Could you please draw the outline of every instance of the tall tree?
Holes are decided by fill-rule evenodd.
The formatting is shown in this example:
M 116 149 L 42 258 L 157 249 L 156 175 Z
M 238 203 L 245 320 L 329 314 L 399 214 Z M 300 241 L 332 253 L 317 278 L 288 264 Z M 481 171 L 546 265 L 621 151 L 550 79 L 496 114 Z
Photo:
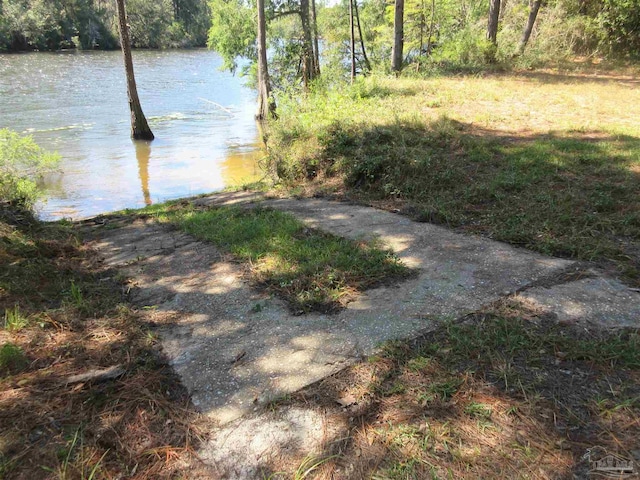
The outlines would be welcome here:
M 392 70 L 398 72 L 402 69 L 403 59 L 404 29 L 404 0 L 395 0 L 394 19 L 394 41 L 392 51 Z
M 130 42 L 125 4 L 125 0 L 116 0 L 118 14 L 120 37 L 120 41 L 124 59 L 127 87 L 131 117 L 131 135 L 134 140 L 153 140 L 154 136 L 143 113 L 138 94 L 134 73 Z
M 268 71 L 267 56 L 266 35 L 265 0 L 257 0 L 258 19 L 257 38 L 258 70 L 258 88 L 259 92 L 258 103 L 258 110 L 255 117 L 259 120 L 264 120 L 270 115 L 276 118 L 275 105 L 271 98 L 270 83 Z
M 318 32 L 317 19 L 316 4 L 316 0 L 311 0 L 311 19 L 313 31 L 313 41 L 314 71 L 314 75 L 319 77 L 320 73 L 320 62 L 319 45 Z
M 350 31 L 350 63 L 351 67 L 350 74 L 351 83 L 353 84 L 355 80 L 356 72 L 356 66 L 355 43 L 355 38 L 354 15 L 354 0 L 349 0 L 349 9 Z
M 427 55 L 431 55 L 432 41 L 433 36 L 434 32 L 435 20 L 435 0 L 432 0 L 431 9 L 431 17 L 428 36 L 427 43 L 426 51 Z
M 309 0 L 300 0 L 300 15 L 303 35 L 302 56 L 302 77 L 305 88 L 308 88 L 310 83 L 315 77 L 313 45 L 310 18 L 310 5 Z
M 361 50 L 363 57 L 364 63 L 364 67 L 367 71 L 371 71 L 371 64 L 367 55 L 361 26 L 360 17 L 357 0 L 353 0 L 354 11 L 355 15 L 355 20 L 357 25 L 360 44 Z
M 499 21 L 501 0 L 489 0 L 490 3 L 489 8 L 489 13 L 487 29 L 487 39 L 495 46 L 497 46 L 497 36 Z
M 523 54 L 531 35 L 541 4 L 542 0 L 533 0 L 533 3 L 531 4 L 530 11 L 525 29 L 524 29 L 523 33 L 518 49 L 518 53 Z

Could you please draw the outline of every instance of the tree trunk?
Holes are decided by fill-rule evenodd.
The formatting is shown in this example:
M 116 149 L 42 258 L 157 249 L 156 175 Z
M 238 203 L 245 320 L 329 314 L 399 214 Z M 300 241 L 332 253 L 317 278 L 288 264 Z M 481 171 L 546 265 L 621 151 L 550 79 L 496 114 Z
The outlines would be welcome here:
M 131 115 L 131 135 L 134 140 L 153 140 L 154 136 L 143 113 L 138 95 L 134 73 L 126 12 L 124 0 L 116 0 L 118 14 L 120 37 L 120 41 L 124 59 L 125 68 L 130 111 Z
M 309 0 L 300 0 L 300 15 L 303 33 L 303 47 L 302 70 L 303 83 L 306 89 L 309 87 L 310 81 L 314 78 L 312 37 L 309 16 Z
M 487 32 L 487 39 L 495 46 L 497 46 L 497 35 L 499 22 L 500 6 L 501 0 L 489 0 L 490 2 L 489 14 Z
M 501 0 L 500 10 L 499 17 L 499 21 L 502 21 L 504 17 L 507 6 L 508 0 Z
M 313 54 L 314 58 L 314 76 L 320 76 L 320 61 L 318 33 L 317 21 L 316 8 L 316 0 L 311 0 L 311 19 L 312 23 L 313 35 L 313 46 L 314 50 Z
M 424 52 L 424 32 L 426 24 L 426 18 L 424 12 L 425 8 L 425 4 L 424 0 L 422 0 L 421 5 L 421 9 L 419 19 L 420 17 L 420 31 L 419 52 L 419 56 L 421 56 Z
M 270 97 L 270 83 L 268 71 L 267 57 L 266 36 L 265 0 L 257 0 L 258 18 L 258 33 L 257 38 L 258 42 L 258 88 L 259 92 L 258 101 L 258 110 L 256 114 L 256 119 L 261 120 L 265 120 L 270 114 L 274 119 L 276 116 L 276 106 Z
M 392 52 L 392 70 L 397 72 L 401 71 L 403 62 L 403 49 L 404 35 L 403 31 L 404 13 L 404 0 L 395 0 L 394 31 L 394 40 Z
M 520 42 L 518 50 L 518 54 L 522 55 L 524 52 L 529 40 L 534 27 L 541 4 L 541 0 L 533 0 L 533 4 L 531 6 L 530 12 L 527 23 Z
M 435 23 L 435 0 L 432 0 L 431 11 L 431 17 L 429 30 L 429 34 L 427 42 L 427 55 L 431 55 L 432 39 Z
M 354 7 L 355 13 L 355 20 L 357 23 L 358 33 L 363 57 L 365 65 L 365 67 L 369 72 L 371 69 L 371 65 L 367 55 L 363 37 L 360 20 L 358 7 L 357 2 L 359 0 L 353 0 Z
M 350 30 L 350 39 L 351 61 L 351 83 L 353 84 L 355 80 L 356 72 L 355 46 L 355 39 L 354 16 L 354 11 L 353 4 L 354 0 L 349 0 L 349 8 Z

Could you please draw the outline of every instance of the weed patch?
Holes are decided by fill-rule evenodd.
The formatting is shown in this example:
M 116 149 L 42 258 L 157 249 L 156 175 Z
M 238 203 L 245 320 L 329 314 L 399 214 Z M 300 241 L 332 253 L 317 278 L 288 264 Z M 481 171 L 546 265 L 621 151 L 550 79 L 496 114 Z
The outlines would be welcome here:
M 28 361 L 22 349 L 18 346 L 9 342 L 3 345 L 0 349 L 0 372 L 4 373 L 9 372 L 18 372 L 27 367 Z
M 232 207 L 222 207 L 201 211 L 186 209 L 170 210 L 169 220 L 194 237 L 211 242 L 250 266 L 250 277 L 254 282 L 283 297 L 295 312 L 301 313 L 313 310 L 324 312 L 336 311 L 353 298 L 356 293 L 371 287 L 405 278 L 413 272 L 404 266 L 392 252 L 366 242 L 357 242 L 310 229 L 290 215 L 273 209 L 257 208 L 247 209 Z
M 29 324 L 29 319 L 24 315 L 20 311 L 19 307 L 17 305 L 12 308 L 5 310 L 4 321 L 4 328 L 11 332 L 15 332 L 21 330 Z

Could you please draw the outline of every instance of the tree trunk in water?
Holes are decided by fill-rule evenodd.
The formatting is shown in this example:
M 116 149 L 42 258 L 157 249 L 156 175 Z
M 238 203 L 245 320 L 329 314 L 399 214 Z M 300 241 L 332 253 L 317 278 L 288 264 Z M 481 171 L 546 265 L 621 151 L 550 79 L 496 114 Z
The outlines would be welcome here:
M 403 62 L 403 46 L 404 36 L 403 32 L 404 12 L 404 0 L 395 0 L 394 30 L 394 40 L 392 52 L 392 70 L 397 72 L 401 71 Z
M 531 8 L 527 23 L 520 42 L 518 50 L 518 54 L 522 55 L 524 52 L 534 27 L 541 4 L 541 0 L 534 0 Z
M 357 2 L 359 0 L 353 0 L 355 13 L 355 19 L 357 23 L 358 32 L 359 36 L 360 44 L 365 64 L 365 68 L 369 71 L 371 70 L 371 65 L 366 52 L 362 31 L 361 26 L 358 7 Z
M 349 8 L 350 30 L 350 39 L 351 61 L 351 83 L 353 84 L 355 79 L 356 73 L 355 45 L 355 39 L 354 16 L 354 11 L 353 4 L 354 0 L 349 0 Z
M 131 117 L 131 135 L 134 140 L 153 140 L 154 136 L 149 126 L 142 110 L 136 87 L 131 50 L 125 5 L 124 0 L 116 0 L 118 15 L 120 35 L 120 41 L 124 59 L 128 94 Z
M 320 74 L 319 46 L 318 35 L 317 19 L 316 10 L 316 0 L 311 0 L 311 17 L 313 32 L 313 44 L 314 52 L 313 50 L 314 64 L 314 76 L 319 76 Z
M 313 49 L 311 29 L 309 17 L 309 0 L 301 0 L 300 5 L 300 15 L 303 32 L 303 47 L 302 70 L 303 82 L 306 89 L 309 87 L 309 82 L 314 79 L 313 56 Z
M 258 110 L 256 114 L 256 119 L 261 120 L 265 120 L 270 114 L 274 119 L 276 116 L 276 107 L 270 97 L 270 82 L 268 72 L 266 38 L 265 0 L 257 0 L 258 18 L 258 33 L 257 38 L 258 42 L 258 88 L 259 92 L 258 105 Z

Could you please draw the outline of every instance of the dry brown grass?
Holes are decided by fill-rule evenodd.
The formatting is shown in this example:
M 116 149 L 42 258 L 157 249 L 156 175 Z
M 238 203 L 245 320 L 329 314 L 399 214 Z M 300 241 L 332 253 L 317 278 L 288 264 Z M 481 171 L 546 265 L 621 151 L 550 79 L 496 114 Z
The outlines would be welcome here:
M 288 402 L 324 410 L 334 424 L 342 427 L 338 433 L 326 439 L 324 451 L 316 455 L 327 460 L 312 478 L 331 479 L 415 479 L 438 478 L 490 479 L 543 479 L 570 478 L 586 474 L 588 466 L 583 456 L 588 448 L 599 446 L 633 459 L 639 447 L 640 421 L 638 355 L 621 353 L 614 363 L 600 361 L 589 353 L 596 341 L 602 345 L 619 341 L 609 333 L 570 327 L 560 328 L 548 318 L 517 303 L 502 303 L 485 312 L 468 317 L 462 324 L 443 326 L 411 345 L 391 344 L 383 354 L 326 379 L 298 394 Z M 300 457 L 278 466 L 279 470 L 293 472 Z
M 200 440 L 199 418 L 175 375 L 159 356 L 156 341 L 137 312 L 126 304 L 123 287 L 116 274 L 101 264 L 94 253 L 81 245 L 72 229 L 61 225 L 43 226 L 24 214 L 11 214 L 1 219 L 0 259 L 3 271 L 0 295 L 0 311 L 14 311 L 16 304 L 27 325 L 18 329 L 0 330 L 0 345 L 10 344 L 20 349 L 25 362 L 0 368 L 0 478 L 31 479 L 50 478 L 70 479 L 133 478 L 137 479 L 170 478 L 200 468 L 194 452 Z M 117 378 L 68 382 L 70 376 L 118 365 L 124 370 Z

